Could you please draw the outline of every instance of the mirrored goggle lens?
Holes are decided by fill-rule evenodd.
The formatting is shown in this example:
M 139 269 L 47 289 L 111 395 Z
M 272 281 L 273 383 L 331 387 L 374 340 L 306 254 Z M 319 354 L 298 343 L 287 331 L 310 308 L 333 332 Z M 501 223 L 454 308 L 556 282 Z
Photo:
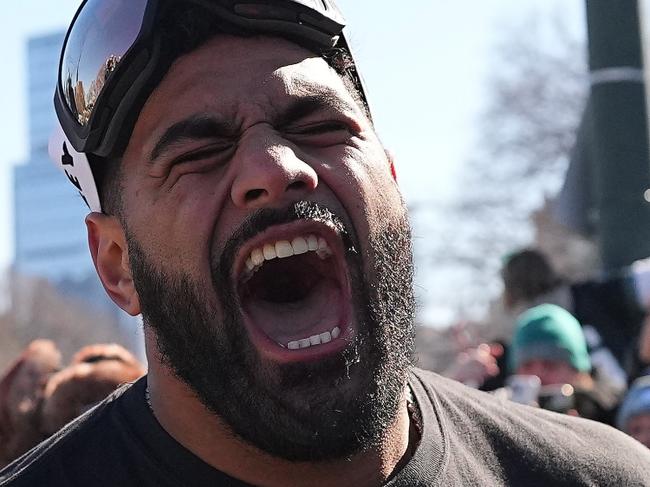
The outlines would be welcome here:
M 60 88 L 69 110 L 81 126 L 88 125 L 96 106 L 97 101 L 106 83 L 138 36 L 141 29 L 148 0 L 88 0 L 72 25 L 63 53 L 60 70 Z

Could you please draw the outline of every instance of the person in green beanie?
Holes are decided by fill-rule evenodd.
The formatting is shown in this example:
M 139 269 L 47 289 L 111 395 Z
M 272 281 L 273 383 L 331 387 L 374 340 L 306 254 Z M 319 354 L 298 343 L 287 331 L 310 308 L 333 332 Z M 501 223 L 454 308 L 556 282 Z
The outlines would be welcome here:
M 573 315 L 561 307 L 551 304 L 542 304 L 529 309 L 519 316 L 509 356 L 509 367 L 514 374 L 528 376 L 538 376 L 541 387 L 537 403 L 543 408 L 579 416 L 612 425 L 614 421 L 614 412 L 622 391 L 615 389 L 605 380 L 601 380 L 596 370 L 592 370 L 592 365 L 584 333 L 580 324 Z
M 591 363 L 584 334 L 578 321 L 567 310 L 552 304 L 542 304 L 529 309 L 520 315 L 517 321 L 510 356 L 510 369 L 519 375 L 534 375 L 539 377 L 542 385 L 567 384 L 587 386 L 591 383 Z

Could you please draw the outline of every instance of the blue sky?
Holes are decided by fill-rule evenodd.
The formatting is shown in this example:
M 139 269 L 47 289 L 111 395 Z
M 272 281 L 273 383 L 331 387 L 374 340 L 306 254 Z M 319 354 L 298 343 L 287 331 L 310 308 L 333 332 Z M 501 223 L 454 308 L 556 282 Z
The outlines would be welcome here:
M 399 181 L 408 202 L 445 200 L 454 193 L 456 175 L 467 158 L 474 142 L 476 121 L 486 96 L 486 81 L 494 54 L 494 49 L 504 29 L 534 15 L 543 16 L 559 13 L 572 31 L 584 36 L 584 0 L 410 0 L 399 2 L 368 0 L 337 0 L 351 27 L 350 37 L 366 82 L 378 132 L 384 143 L 394 154 L 397 160 Z M 0 102 L 4 115 L 0 137 L 2 151 L 0 155 L 0 269 L 10 264 L 13 254 L 11 167 L 26 160 L 27 148 L 26 41 L 29 36 L 60 30 L 70 21 L 80 0 L 22 0 L 3 4 L 5 22 L 0 33 L 3 49 L 4 66 L 0 78 Z

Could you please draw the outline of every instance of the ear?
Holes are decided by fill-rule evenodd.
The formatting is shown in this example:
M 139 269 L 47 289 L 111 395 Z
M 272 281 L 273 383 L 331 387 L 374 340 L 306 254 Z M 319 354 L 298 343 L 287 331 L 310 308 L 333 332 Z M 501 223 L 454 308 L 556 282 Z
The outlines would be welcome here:
M 390 150 L 386 149 L 384 149 L 386 155 L 388 160 L 391 174 L 395 182 L 397 182 L 397 177 L 394 162 L 394 156 Z
M 88 234 L 88 240 L 91 254 L 98 275 L 107 293 L 116 304 L 126 312 L 133 316 L 138 315 L 140 311 L 139 298 L 132 279 L 128 256 L 128 249 L 124 232 L 121 224 L 117 218 L 99 213 L 93 212 L 88 215 L 85 220 Z

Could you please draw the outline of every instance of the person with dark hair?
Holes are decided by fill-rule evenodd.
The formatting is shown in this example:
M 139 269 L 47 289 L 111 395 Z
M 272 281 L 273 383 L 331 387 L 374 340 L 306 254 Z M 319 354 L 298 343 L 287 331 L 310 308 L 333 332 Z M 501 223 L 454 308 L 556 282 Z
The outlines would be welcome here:
M 524 307 L 536 302 L 542 299 L 549 300 L 548 295 L 561 284 L 561 280 L 557 275 L 547 259 L 539 250 L 527 248 L 509 255 L 506 259 L 501 273 L 504 285 L 504 300 L 507 308 L 512 308 L 525 302 Z
M 128 314 L 143 314 L 148 375 L 116 393 L 0 473 L 0 485 L 256 486 L 610 485 L 649 485 L 650 453 L 621 432 L 593 423 L 510 404 L 414 367 L 414 301 L 411 240 L 406 208 L 396 182 L 393 162 L 377 137 L 343 29 L 344 20 L 331 0 L 110 0 L 87 0 L 72 25 L 64 47 L 55 104 L 63 132 L 51 144 L 60 166 L 93 210 L 86 219 L 91 256 L 108 295 Z M 80 77 L 90 81 L 109 56 L 115 60 L 101 90 L 81 89 Z M 108 166 L 98 192 L 94 172 L 103 160 Z M 81 95 L 71 99 L 63 89 L 70 77 Z
M 602 288 L 598 282 L 571 283 L 565 282 L 554 270 L 548 258 L 539 250 L 532 248 L 525 248 L 506 257 L 501 273 L 504 285 L 503 297 L 504 311 L 500 325 L 501 334 L 498 338 L 509 344 L 514 333 L 519 316 L 529 309 L 542 304 L 551 304 L 559 306 L 583 320 L 580 320 L 589 350 L 590 358 L 593 363 L 594 373 L 603 384 L 608 382 L 608 387 L 622 394 L 627 387 L 627 376 L 620 363 L 620 358 L 615 357 L 609 345 L 602 336 L 600 328 L 587 319 L 591 316 L 583 312 L 584 305 L 576 307 L 573 296 L 581 294 L 584 288 Z
M 26 452 L 44 438 L 40 430 L 39 409 L 43 399 L 45 385 L 50 376 L 61 369 L 61 353 L 51 340 L 33 340 L 8 368 L 0 379 L 0 469 Z
M 555 304 L 571 311 L 572 301 L 570 288 L 556 272 L 545 254 L 537 249 L 528 247 L 510 253 L 503 258 L 500 274 L 503 285 L 501 301 L 495 304 L 490 319 L 491 325 L 487 331 L 486 340 L 509 344 L 513 335 L 517 318 L 522 313 L 528 309 L 537 305 L 547 303 Z
M 122 346 L 115 344 L 96 344 L 87 346 L 78 351 L 72 359 L 70 364 L 64 367 L 61 362 L 61 353 L 52 341 L 40 339 L 30 343 L 19 357 L 8 369 L 0 380 L 0 469 L 53 434 L 69 422 L 100 402 L 121 385 L 144 375 L 145 370 L 135 357 Z

